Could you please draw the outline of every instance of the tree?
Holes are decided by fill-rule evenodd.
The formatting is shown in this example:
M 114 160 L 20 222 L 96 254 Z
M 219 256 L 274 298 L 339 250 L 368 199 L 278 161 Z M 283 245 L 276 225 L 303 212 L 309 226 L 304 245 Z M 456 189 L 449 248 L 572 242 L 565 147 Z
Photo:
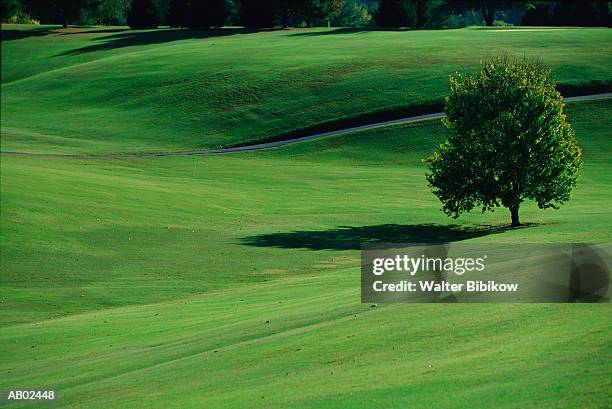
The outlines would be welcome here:
M 219 27 L 223 26 L 228 14 L 228 8 L 226 0 L 191 0 L 188 6 L 187 17 L 186 19 L 188 27 L 193 28 L 202 29 L 214 27 Z
M 189 5 L 189 0 L 172 0 L 169 6 L 168 11 L 166 18 L 168 24 L 172 27 L 187 27 L 187 20 Z
M 12 17 L 21 11 L 21 3 L 17 0 L 0 0 L 1 11 L 0 11 L 3 23 L 7 21 Z
M 381 0 L 378 9 L 374 14 L 374 18 L 377 24 L 382 27 L 408 27 L 414 25 L 414 18 L 413 20 L 414 13 L 408 1 L 404 0 Z
M 478 76 L 452 76 L 450 85 L 451 93 L 445 100 L 446 112 L 444 123 L 451 131 L 447 139 L 427 161 L 430 170 L 426 177 L 433 192 L 442 202 L 444 212 L 453 218 L 480 205 L 483 212 L 501 206 L 510 209 L 512 226 L 520 226 L 519 207 L 524 200 L 534 200 L 540 208 L 557 208 L 569 199 L 571 190 L 576 184 L 578 170 L 581 164 L 581 151 L 574 137 L 574 132 L 565 115 L 563 99 L 550 78 L 550 70 L 530 61 L 512 61 L 504 56 L 483 63 Z
M 551 2 L 545 2 L 543 1 L 535 3 L 533 8 L 525 12 L 522 18 L 521 24 L 525 26 L 547 26 L 552 25 L 552 17 L 553 11 L 555 4 Z
M 31 15 L 45 23 L 60 23 L 65 28 L 79 20 L 84 11 L 96 8 L 99 0 L 22 0 L 22 3 Z
M 608 1 L 566 1 L 557 3 L 552 18 L 553 25 L 574 26 L 610 26 L 611 22 L 612 8 L 612 2 Z
M 300 16 L 305 22 L 307 27 L 311 27 L 313 22 L 314 21 L 324 16 L 325 2 L 321 0 L 292 0 L 292 6 L 296 15 Z
M 151 0 L 133 0 L 131 7 L 127 14 L 127 24 L 132 28 L 137 29 L 156 28 L 159 23 L 159 18 L 157 10 Z
M 451 10 L 459 11 L 474 10 L 480 11 L 481 14 L 487 26 L 493 26 L 495 19 L 495 17 L 498 11 L 516 9 L 525 10 L 529 10 L 533 8 L 533 2 L 527 1 L 517 1 L 483 0 L 447 0 L 447 7 Z
M 344 0 L 342 3 L 342 7 L 338 15 L 334 20 L 335 25 L 342 27 L 359 27 L 371 24 L 372 18 L 367 7 L 357 0 Z
M 80 20 L 81 23 L 107 25 L 125 25 L 125 15 L 130 6 L 131 0 L 99 0 L 96 5 L 85 10 L 83 10 Z
M 268 0 L 264 1 L 258 0 L 240 0 L 240 15 L 241 23 L 246 27 L 255 28 L 274 27 L 278 11 L 278 0 Z
M 378 25 L 384 27 L 425 27 L 429 25 L 437 11 L 443 2 L 439 0 L 381 0 L 379 7 L 374 17 Z

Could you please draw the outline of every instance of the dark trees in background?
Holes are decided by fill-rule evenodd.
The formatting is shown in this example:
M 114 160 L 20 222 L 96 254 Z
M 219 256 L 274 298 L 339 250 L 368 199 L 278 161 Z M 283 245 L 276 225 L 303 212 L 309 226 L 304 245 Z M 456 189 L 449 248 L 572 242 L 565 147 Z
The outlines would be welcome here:
M 552 25 L 552 16 L 554 8 L 555 8 L 556 2 L 549 2 L 544 1 L 540 2 L 536 2 L 533 8 L 525 12 L 522 19 L 521 24 L 531 26 L 547 26 Z
M 580 149 L 576 141 L 573 130 L 566 118 L 563 99 L 550 77 L 550 70 L 536 63 L 525 61 L 512 61 L 506 58 L 498 58 L 483 63 L 481 70 L 477 76 L 463 76 L 459 74 L 451 78 L 451 93 L 445 100 L 446 117 L 442 120 L 450 130 L 448 138 L 428 160 L 429 172 L 426 177 L 433 192 L 443 204 L 442 210 L 449 216 L 456 217 L 477 207 L 481 207 L 483 212 L 502 206 L 510 210 L 512 226 L 520 226 L 519 207 L 526 200 L 534 200 L 540 208 L 557 208 L 570 198 L 570 193 L 575 186 L 582 161 Z
M 11 17 L 18 13 L 21 9 L 21 3 L 17 0 L 0 0 L 0 10 L 2 21 L 7 21 Z
M 480 12 L 487 26 L 493 26 L 496 15 L 499 11 L 508 10 L 528 10 L 534 7 L 534 2 L 528 1 L 509 1 L 487 0 L 447 0 L 446 7 L 450 10 L 457 12 L 472 10 Z
M 80 20 L 81 14 L 84 10 L 94 7 L 99 2 L 95 0 L 24 0 L 20 2 L 31 16 L 40 20 L 44 23 L 52 23 L 61 24 L 66 29 L 68 25 L 77 23 Z
M 91 7 L 93 1 L 83 0 L 55 0 L 48 3 L 53 3 L 57 6 L 56 10 L 61 14 L 62 18 L 62 27 L 67 28 L 69 24 L 73 24 L 80 18 L 81 10 L 88 7 Z
M 612 1 L 541 1 L 539 2 L 534 2 L 534 7 L 525 13 L 522 20 L 522 25 L 531 26 L 591 26 L 610 27 L 612 23 Z
M 440 7 L 444 2 L 439 0 L 381 0 L 378 9 L 374 14 L 374 18 L 377 24 L 382 27 L 411 27 L 418 28 L 427 27 L 431 22 L 436 12 L 439 11 Z
M 325 26 L 328 22 L 335 26 L 368 26 L 373 18 L 380 27 L 453 28 L 483 23 L 491 27 L 497 18 L 514 24 L 568 26 L 612 26 L 612 1 L 511 1 L 489 0 L 148 0 L 1 0 L 2 18 L 4 22 L 13 16 L 21 16 L 26 23 L 31 17 L 45 24 L 61 24 L 65 27 L 71 24 L 125 24 L 128 11 L 132 10 L 129 26 L 152 27 L 156 24 L 168 24 L 175 27 L 192 27 L 197 28 L 216 27 L 225 23 L 256 28 L 300 26 Z M 153 9 L 157 15 L 157 19 L 153 18 Z
M 187 27 L 199 29 L 205 29 L 213 27 L 222 27 L 224 24 L 228 14 L 228 6 L 225 0 L 191 0 L 189 3 L 186 21 Z
M 343 1 L 341 0 L 288 0 L 290 11 L 299 21 L 304 23 L 307 27 L 311 27 L 316 22 L 327 22 L 339 15 L 342 9 Z
M 374 14 L 374 18 L 377 24 L 382 27 L 408 27 L 413 25 L 413 22 L 410 17 L 411 13 L 407 2 L 403 0 L 381 0 L 378 9 Z
M 332 23 L 337 26 L 344 27 L 361 27 L 370 25 L 372 22 L 372 17 L 369 6 L 364 2 L 356 0 L 343 0 L 340 11 L 337 17 L 333 18 Z
M 131 0 L 97 0 L 92 6 L 86 9 L 82 10 L 79 23 L 81 24 L 94 25 L 126 25 L 126 14 L 129 9 L 131 4 Z
M 266 1 L 256 0 L 241 0 L 239 5 L 240 9 L 239 13 L 241 22 L 245 27 L 254 28 L 259 28 L 274 27 L 277 19 L 277 14 L 279 10 L 279 0 L 273 0 Z
M 552 16 L 552 21 L 553 25 L 566 26 L 610 26 L 612 2 L 608 1 L 558 1 Z
M 278 26 L 286 27 L 304 25 L 308 27 L 318 24 L 324 24 L 339 16 L 342 10 L 343 4 L 343 0 L 241 0 L 238 2 L 241 23 L 246 27 L 259 28 L 268 28 Z
M 293 8 L 294 0 L 276 0 L 276 9 L 275 11 L 277 19 L 276 23 L 281 25 L 284 29 L 285 28 L 289 27 L 294 12 Z
M 307 27 L 311 27 L 314 20 L 324 17 L 324 8 L 325 6 L 323 1 L 315 0 L 294 0 L 290 2 L 290 6 L 295 15 L 300 16 L 304 21 Z
M 189 5 L 189 0 L 172 0 L 169 5 L 168 12 L 166 18 L 167 24 L 172 27 L 187 27 L 187 20 Z
M 133 0 L 130 9 L 127 14 L 127 24 L 132 28 L 137 29 L 156 28 L 159 24 L 159 17 L 158 12 L 152 0 Z

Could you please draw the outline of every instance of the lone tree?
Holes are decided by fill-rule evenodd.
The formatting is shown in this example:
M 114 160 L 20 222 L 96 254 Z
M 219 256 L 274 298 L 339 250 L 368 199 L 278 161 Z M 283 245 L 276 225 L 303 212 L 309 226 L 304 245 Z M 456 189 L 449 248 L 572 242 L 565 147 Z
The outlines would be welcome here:
M 512 226 L 519 226 L 519 207 L 524 200 L 534 200 L 540 208 L 557 208 L 569 199 L 572 188 L 576 185 L 581 160 L 581 151 L 575 139 L 573 129 L 566 119 L 563 100 L 550 77 L 550 70 L 537 63 L 525 60 L 513 61 L 506 57 L 500 57 L 483 63 L 477 76 L 455 75 L 450 80 L 451 95 L 445 98 L 446 117 L 442 121 L 451 132 L 448 138 L 428 160 L 429 172 L 426 177 L 433 192 L 442 202 L 444 212 L 453 218 L 480 205 L 483 212 L 502 206 L 510 209 Z

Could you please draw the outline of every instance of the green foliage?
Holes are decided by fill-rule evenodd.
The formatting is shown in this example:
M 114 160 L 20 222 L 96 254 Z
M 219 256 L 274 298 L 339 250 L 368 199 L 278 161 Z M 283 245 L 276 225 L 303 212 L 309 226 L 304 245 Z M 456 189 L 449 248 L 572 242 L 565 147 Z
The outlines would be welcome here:
M 291 26 L 304 26 L 325 25 L 330 21 L 337 17 L 341 14 L 343 6 L 343 0 L 271 0 L 263 2 L 256 0 L 240 0 L 239 3 L 241 21 L 244 26 L 256 28 L 280 26 L 286 27 Z
M 0 15 L 3 22 L 7 22 L 14 16 L 21 12 L 21 3 L 17 0 L 0 0 Z
M 539 64 L 527 61 L 512 61 L 503 56 L 483 63 L 478 76 L 457 75 L 451 78 L 451 94 L 445 99 L 447 115 L 443 123 L 452 130 L 448 138 L 428 160 L 429 168 L 427 179 L 434 193 L 443 204 L 443 212 L 455 217 L 480 205 L 485 212 L 503 205 L 512 211 L 512 225 L 519 225 L 518 208 L 524 200 L 534 200 L 540 208 L 557 208 L 569 199 L 571 190 L 576 184 L 578 170 L 581 164 L 581 151 L 574 137 L 574 132 L 563 111 L 563 99 L 550 78 L 550 71 Z
M 361 27 L 370 25 L 372 22 L 372 16 L 367 7 L 361 2 L 357 0 L 344 0 L 339 14 L 332 20 L 334 26 L 347 27 Z
M 209 0 L 205 1 L 197 0 L 192 0 L 188 2 L 186 20 L 186 26 L 192 28 L 204 29 L 214 27 L 219 27 L 223 26 L 228 14 L 228 6 L 225 0 Z
M 71 24 L 78 23 L 85 12 L 95 9 L 101 0 L 21 0 L 24 9 L 32 17 L 44 23 L 62 24 L 64 28 Z
M 504 10 L 529 10 L 534 7 L 533 2 L 529 1 L 487 0 L 447 0 L 446 5 L 447 9 L 462 13 L 471 10 L 473 10 L 481 13 L 482 18 L 487 26 L 493 26 L 497 12 Z
M 432 0 L 381 0 L 379 7 L 374 16 L 378 25 L 384 27 L 417 27 L 421 28 L 429 25 L 439 8 L 443 3 L 442 1 Z
M 480 12 L 476 12 L 475 10 L 468 10 L 460 13 L 450 12 L 445 13 L 442 18 L 440 23 L 440 27 L 449 29 L 483 25 L 484 21 Z
M 127 15 L 127 24 L 132 28 L 137 29 L 156 28 L 159 23 L 159 18 L 157 9 L 151 0 L 133 0 L 131 7 Z
M 512 24 L 502 20 L 496 20 L 493 22 L 493 26 L 498 27 L 510 27 L 514 25 Z
M 126 21 L 126 14 L 128 9 L 130 8 L 131 0 L 101 0 L 94 5 L 94 6 L 84 10 L 81 16 L 81 22 L 86 24 L 103 25 L 124 25 Z
M 552 22 L 555 25 L 570 26 L 605 26 L 610 27 L 612 23 L 612 2 L 608 1 L 564 1 L 557 4 L 552 17 Z
M 534 2 L 534 6 L 524 14 L 522 21 L 522 25 L 537 26 L 605 26 L 610 27 L 612 23 L 612 1 L 573 1 L 551 2 L 544 1 Z
M 172 0 L 169 6 L 166 18 L 167 24 L 173 27 L 187 27 L 187 19 L 189 7 L 189 0 Z
M 278 2 L 273 0 L 264 2 L 260 2 L 259 0 L 240 0 L 239 7 L 239 11 L 241 23 L 246 27 L 253 28 L 272 27 L 275 25 L 278 9 Z
M 7 23 L 12 24 L 23 24 L 40 25 L 40 21 L 32 18 L 31 17 L 30 15 L 21 10 L 18 10 L 18 11 L 12 14 L 6 21 Z

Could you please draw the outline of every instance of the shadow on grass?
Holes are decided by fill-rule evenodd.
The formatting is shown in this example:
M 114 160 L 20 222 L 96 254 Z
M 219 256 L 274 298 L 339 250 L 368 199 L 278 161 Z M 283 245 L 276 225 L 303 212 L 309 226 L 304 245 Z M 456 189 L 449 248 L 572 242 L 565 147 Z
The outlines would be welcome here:
M 130 31 L 130 28 L 117 28 L 109 29 L 111 28 L 101 29 L 88 29 L 91 28 L 99 28 L 96 26 L 71 26 L 71 28 L 86 29 L 86 31 L 67 31 L 59 33 L 62 35 L 67 35 L 90 34 L 106 34 Z
M 331 230 L 309 231 L 296 231 L 257 235 L 243 238 L 242 244 L 259 247 L 296 248 L 315 250 L 353 250 L 360 249 L 362 244 L 393 243 L 445 243 L 459 241 L 503 232 L 512 228 L 507 225 L 495 226 L 487 225 L 468 227 L 457 225 L 416 224 L 407 225 L 386 224 L 370 226 L 340 226 Z M 529 224 L 522 227 L 529 227 Z
M 313 31 L 299 32 L 290 34 L 291 36 L 302 37 L 324 36 L 327 35 L 350 34 L 364 33 L 372 31 L 381 31 L 377 29 L 355 28 L 338 28 L 336 29 L 327 30 L 319 31 Z
M 419 31 L 423 31 L 426 29 L 407 28 L 377 27 L 344 27 L 332 29 L 319 31 L 311 31 L 299 32 L 291 34 L 291 36 L 305 37 L 322 36 L 331 35 L 354 34 L 363 34 L 371 32 L 400 32 Z
M 159 44 L 188 39 L 202 39 L 227 36 L 239 34 L 248 34 L 258 32 L 259 30 L 239 28 L 226 28 L 210 30 L 201 30 L 181 29 L 167 28 L 169 29 L 143 30 L 121 30 L 116 34 L 102 37 L 95 39 L 96 43 L 88 46 L 66 51 L 57 55 L 59 56 L 75 55 L 104 50 L 114 49 L 132 46 L 137 46 Z M 109 32 L 107 31 L 101 30 L 101 32 Z
M 1 40 L 4 41 L 17 40 L 32 37 L 38 37 L 47 35 L 53 33 L 53 31 L 45 28 L 36 29 L 22 30 L 8 29 L 2 28 L 1 33 Z

